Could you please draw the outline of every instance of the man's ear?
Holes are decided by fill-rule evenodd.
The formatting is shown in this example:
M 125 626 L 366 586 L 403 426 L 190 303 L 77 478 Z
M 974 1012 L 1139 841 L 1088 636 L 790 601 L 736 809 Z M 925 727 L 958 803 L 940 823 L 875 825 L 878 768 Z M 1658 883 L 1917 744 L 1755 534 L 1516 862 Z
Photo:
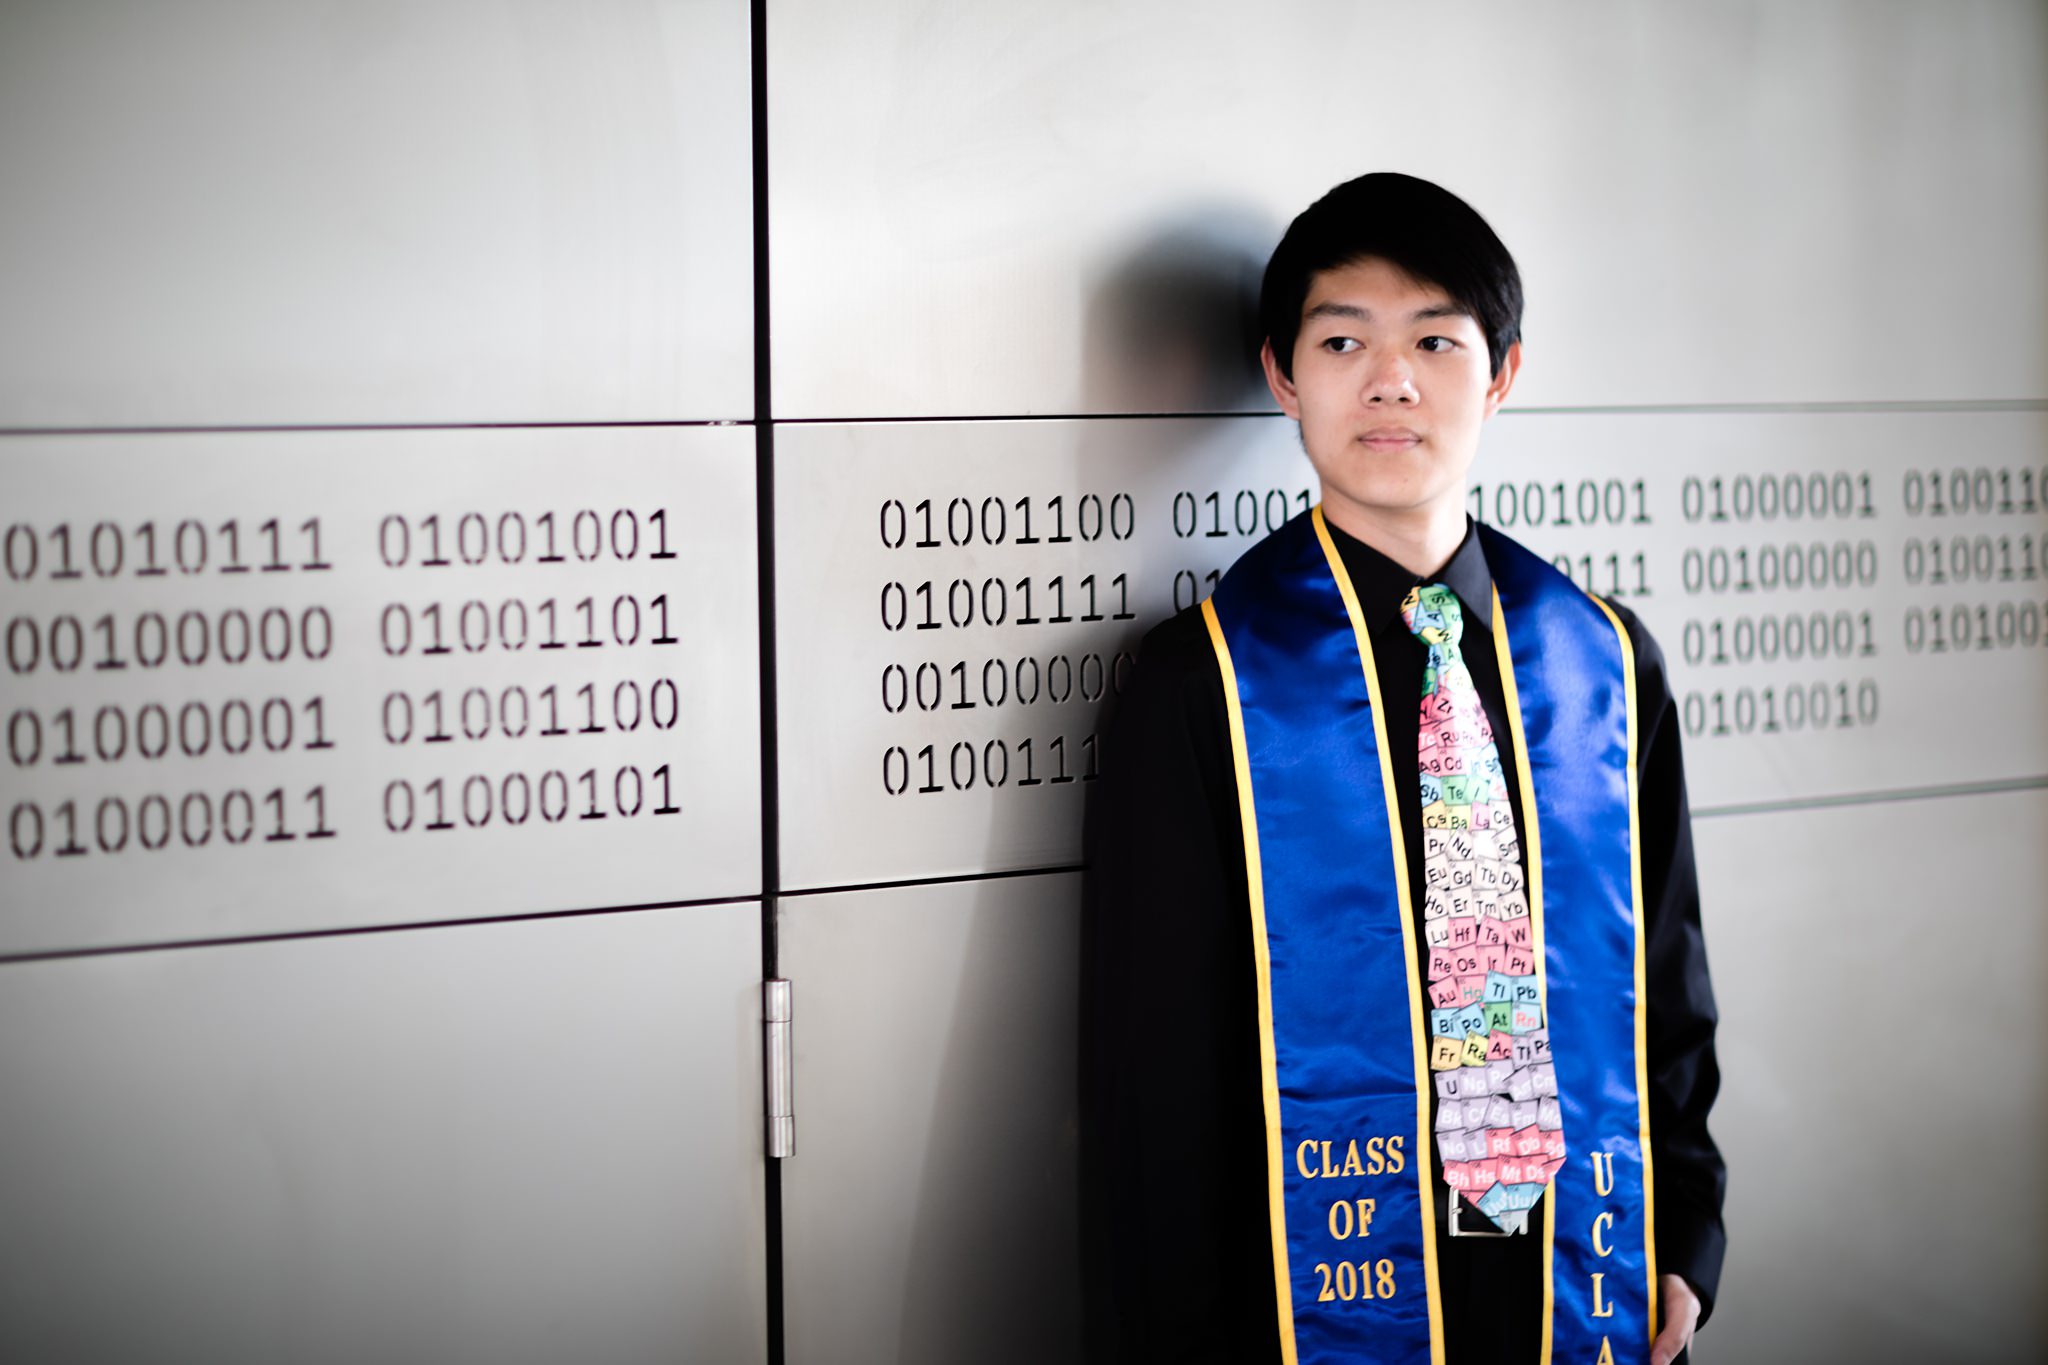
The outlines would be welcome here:
M 1265 376 L 1269 389 L 1285 415 L 1298 421 L 1300 417 L 1298 397 L 1294 383 L 1283 373 L 1277 361 L 1270 338 L 1262 343 L 1260 355 Z
M 1503 358 L 1499 373 L 1493 377 L 1487 389 L 1485 416 L 1490 417 L 1497 411 L 1507 397 L 1521 366 L 1522 358 L 1522 343 L 1518 340 L 1510 344 Z

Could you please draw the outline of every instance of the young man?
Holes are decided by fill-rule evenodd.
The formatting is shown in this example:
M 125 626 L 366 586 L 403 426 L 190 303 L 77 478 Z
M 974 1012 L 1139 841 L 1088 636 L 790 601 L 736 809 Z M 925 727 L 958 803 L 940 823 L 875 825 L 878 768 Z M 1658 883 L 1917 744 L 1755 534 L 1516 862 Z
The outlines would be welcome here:
M 1719 1082 L 1675 708 L 1660 651 L 1626 607 L 1588 597 L 1546 562 L 1466 517 L 1466 473 L 1521 364 L 1519 275 L 1507 250 L 1469 205 L 1424 180 L 1378 173 L 1339 186 L 1295 220 L 1268 264 L 1261 305 L 1266 379 L 1321 479 L 1322 504 L 1249 551 L 1208 601 L 1152 631 L 1117 719 L 1090 817 L 1084 1087 L 1091 1333 L 1103 1358 L 1124 1361 L 1657 1362 L 1676 1360 L 1712 1304 L 1722 1258 L 1724 1169 L 1705 1122 Z

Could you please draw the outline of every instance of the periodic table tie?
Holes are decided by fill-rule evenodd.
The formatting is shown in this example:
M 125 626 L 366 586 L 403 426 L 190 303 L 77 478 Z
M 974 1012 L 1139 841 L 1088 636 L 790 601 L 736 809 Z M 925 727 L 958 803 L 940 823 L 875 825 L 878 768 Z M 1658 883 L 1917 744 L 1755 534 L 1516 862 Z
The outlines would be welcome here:
M 1410 589 L 1402 604 L 1403 621 L 1429 649 L 1422 690 L 1419 749 L 1431 1069 L 1438 1099 L 1435 1141 L 1447 1186 L 1505 1230 L 1519 1230 L 1566 1155 L 1560 1108 L 1515 825 L 1498 748 L 1459 647 L 1463 628 L 1462 605 L 1448 586 L 1428 583 Z

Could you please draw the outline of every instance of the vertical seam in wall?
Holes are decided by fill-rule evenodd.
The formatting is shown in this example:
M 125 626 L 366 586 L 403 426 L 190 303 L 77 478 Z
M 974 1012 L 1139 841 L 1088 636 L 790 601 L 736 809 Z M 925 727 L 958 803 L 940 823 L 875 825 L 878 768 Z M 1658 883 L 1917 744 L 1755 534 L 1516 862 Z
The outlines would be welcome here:
M 761 940 L 763 980 L 778 976 L 779 810 L 776 679 L 774 444 L 770 323 L 767 23 L 767 0 L 750 0 L 753 293 L 753 364 L 756 495 L 757 582 L 759 617 L 759 701 L 761 817 Z M 763 1143 L 766 1365 L 785 1364 L 781 1162 L 768 1157 Z

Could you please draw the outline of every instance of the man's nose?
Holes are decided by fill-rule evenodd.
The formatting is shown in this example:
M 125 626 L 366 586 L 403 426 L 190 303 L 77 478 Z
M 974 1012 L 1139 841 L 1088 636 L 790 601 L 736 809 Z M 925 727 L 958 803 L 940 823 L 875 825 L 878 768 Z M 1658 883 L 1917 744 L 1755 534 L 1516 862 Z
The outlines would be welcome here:
M 1412 381 L 1413 373 L 1406 355 L 1388 351 L 1379 353 L 1368 362 L 1361 394 L 1362 400 L 1370 404 L 1413 404 L 1420 401 Z

